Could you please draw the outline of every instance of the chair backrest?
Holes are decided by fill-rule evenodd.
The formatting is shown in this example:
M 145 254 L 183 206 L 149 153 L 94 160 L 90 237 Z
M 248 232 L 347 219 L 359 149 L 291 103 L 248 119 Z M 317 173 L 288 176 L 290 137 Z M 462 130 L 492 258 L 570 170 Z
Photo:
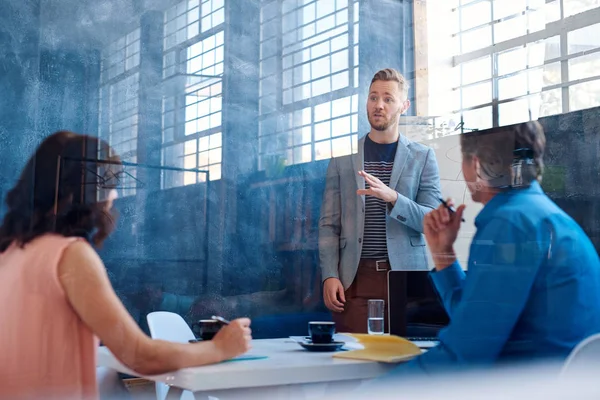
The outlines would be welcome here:
M 193 332 L 183 318 L 179 315 L 171 312 L 159 311 L 147 314 L 147 321 L 152 339 L 159 339 L 181 343 L 188 343 L 188 341 L 195 338 Z M 156 382 L 155 387 L 157 400 L 165 400 L 167 396 L 169 388 L 165 383 L 160 382 Z M 194 399 L 193 393 L 184 391 L 180 399 Z
M 585 370 L 589 370 L 589 366 L 600 366 L 600 333 L 590 336 L 579 343 L 571 352 L 565 362 L 561 371 L 561 376 L 569 375 L 572 373 L 576 374 L 578 371 Z
M 152 338 L 165 340 L 173 342 L 186 343 L 190 340 L 196 338 L 189 326 L 181 316 L 171 312 L 159 311 L 150 313 L 147 316 L 147 320 L 150 332 Z

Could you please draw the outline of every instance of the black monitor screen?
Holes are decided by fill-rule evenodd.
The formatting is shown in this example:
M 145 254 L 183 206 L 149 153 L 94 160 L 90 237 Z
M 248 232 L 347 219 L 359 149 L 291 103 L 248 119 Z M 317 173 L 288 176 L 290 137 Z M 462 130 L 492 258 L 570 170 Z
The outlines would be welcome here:
M 429 271 L 390 271 L 388 275 L 389 283 L 388 306 L 390 334 L 408 337 L 436 337 L 439 330 L 449 323 L 449 318 L 429 277 Z

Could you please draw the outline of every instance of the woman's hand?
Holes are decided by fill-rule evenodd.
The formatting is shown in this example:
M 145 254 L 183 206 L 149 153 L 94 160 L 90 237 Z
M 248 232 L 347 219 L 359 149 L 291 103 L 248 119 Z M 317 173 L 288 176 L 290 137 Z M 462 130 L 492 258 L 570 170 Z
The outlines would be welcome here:
M 222 356 L 222 360 L 226 360 L 245 353 L 251 348 L 251 341 L 252 339 L 250 325 L 251 321 L 247 318 L 241 318 L 232 321 L 229 325 L 222 327 L 212 340 L 212 341 Z

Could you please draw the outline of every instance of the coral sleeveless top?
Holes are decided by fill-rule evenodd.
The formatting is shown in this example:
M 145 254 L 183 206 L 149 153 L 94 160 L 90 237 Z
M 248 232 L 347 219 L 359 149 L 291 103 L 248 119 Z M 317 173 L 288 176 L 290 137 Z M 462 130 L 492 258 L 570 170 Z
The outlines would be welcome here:
M 21 248 L 13 244 L 0 256 L 0 399 L 98 399 L 96 379 L 96 353 L 98 342 L 93 333 L 78 316 L 70 304 L 58 278 L 58 265 L 64 250 L 77 239 L 48 234 L 38 238 Z

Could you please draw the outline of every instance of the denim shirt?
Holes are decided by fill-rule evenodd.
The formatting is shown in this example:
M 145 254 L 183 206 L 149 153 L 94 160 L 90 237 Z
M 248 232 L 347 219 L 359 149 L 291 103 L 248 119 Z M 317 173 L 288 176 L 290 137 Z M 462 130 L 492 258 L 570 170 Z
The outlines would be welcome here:
M 395 373 L 406 371 L 431 374 L 451 369 L 492 366 L 507 361 L 535 361 L 543 358 L 564 359 L 577 344 L 589 335 L 600 332 L 600 263 L 597 252 L 580 226 L 545 195 L 538 183 L 534 182 L 530 187 L 499 193 L 486 204 L 475 220 L 477 231 L 470 248 L 467 276 L 458 262 L 430 275 L 452 322 L 439 333 L 440 345 L 411 361 L 396 368 Z

